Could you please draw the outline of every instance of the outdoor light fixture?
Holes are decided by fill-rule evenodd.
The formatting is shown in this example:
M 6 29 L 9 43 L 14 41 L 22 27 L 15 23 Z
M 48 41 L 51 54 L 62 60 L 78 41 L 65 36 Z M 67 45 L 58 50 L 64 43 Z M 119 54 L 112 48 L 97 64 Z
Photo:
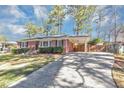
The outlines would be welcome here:
M 74 45 L 77 46 L 79 44 L 75 43 Z

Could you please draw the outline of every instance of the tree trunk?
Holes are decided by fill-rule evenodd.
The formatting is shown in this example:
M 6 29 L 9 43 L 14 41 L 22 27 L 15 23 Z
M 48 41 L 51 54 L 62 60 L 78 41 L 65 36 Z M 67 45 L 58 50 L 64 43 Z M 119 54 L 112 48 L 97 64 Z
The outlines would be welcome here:
M 114 17 L 115 21 L 114 26 L 115 26 L 114 35 L 114 47 L 113 45 L 114 49 L 114 53 L 118 54 L 117 53 L 117 47 L 116 49 L 117 40 L 117 28 L 116 15 L 116 8 L 114 8 Z

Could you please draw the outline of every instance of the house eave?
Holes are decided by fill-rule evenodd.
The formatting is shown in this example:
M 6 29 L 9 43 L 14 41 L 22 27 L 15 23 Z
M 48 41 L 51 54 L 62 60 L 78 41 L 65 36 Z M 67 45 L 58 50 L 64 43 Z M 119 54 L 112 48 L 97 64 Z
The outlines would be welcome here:
M 61 40 L 70 39 L 68 40 L 75 39 L 81 39 L 85 42 L 90 40 L 90 37 L 85 35 L 86 36 L 55 36 L 41 37 L 34 38 L 28 39 L 24 39 L 16 42 L 22 42 L 35 41 L 42 41 L 55 40 Z

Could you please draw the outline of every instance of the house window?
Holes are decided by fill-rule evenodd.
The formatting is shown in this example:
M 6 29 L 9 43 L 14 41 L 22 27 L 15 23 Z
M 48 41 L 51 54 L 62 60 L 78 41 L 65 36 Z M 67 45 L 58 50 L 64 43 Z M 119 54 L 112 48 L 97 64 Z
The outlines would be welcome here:
M 28 47 L 28 43 L 26 42 L 21 42 L 21 48 L 25 48 Z
M 52 41 L 49 41 L 50 47 L 52 47 Z
M 63 40 L 58 40 L 57 42 L 57 46 L 60 47 L 64 46 L 63 45 Z
M 57 39 L 55 42 L 55 46 L 57 46 Z
M 20 44 L 21 47 L 19 48 L 23 48 L 23 44 L 24 45 L 22 41 Z
M 48 45 L 48 41 L 44 41 L 43 44 L 44 47 L 47 47 Z
M 21 49 L 21 43 L 20 41 L 19 46 Z
M 39 47 L 42 47 L 42 42 L 43 41 L 39 42 Z
M 22 45 L 23 49 L 25 47 L 25 43 L 23 41 Z
M 27 49 L 28 46 L 28 42 L 25 42 L 24 45 Z

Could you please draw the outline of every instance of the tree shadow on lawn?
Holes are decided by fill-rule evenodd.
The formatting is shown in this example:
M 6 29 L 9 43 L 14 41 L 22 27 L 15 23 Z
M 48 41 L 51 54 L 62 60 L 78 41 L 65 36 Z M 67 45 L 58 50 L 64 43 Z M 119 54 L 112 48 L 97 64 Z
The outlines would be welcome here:
M 18 80 L 23 77 L 28 75 L 33 72 L 33 71 L 39 69 L 37 68 L 41 67 L 39 64 L 39 67 L 35 65 L 31 65 L 24 67 L 15 69 L 7 70 L 0 70 L 0 87 L 6 87 L 13 82 Z
M 85 54 L 80 53 L 76 53 L 74 54 L 68 54 L 64 56 L 57 61 L 49 64 L 33 73 L 28 76 L 23 80 L 22 80 L 16 84 L 11 87 L 16 88 L 43 88 L 54 87 L 71 88 L 84 87 L 84 88 L 88 87 L 89 88 L 95 87 L 97 86 L 93 86 L 91 82 L 91 85 L 87 85 L 86 86 L 85 81 L 86 83 L 85 78 L 87 78 L 87 76 L 90 76 L 92 79 L 102 83 L 106 87 L 115 87 L 115 86 L 112 79 L 108 76 L 107 77 L 106 72 L 101 72 L 101 70 L 105 70 L 111 69 L 111 64 L 106 63 L 102 62 L 99 62 L 103 60 L 104 62 L 105 58 L 104 57 L 99 59 L 100 58 L 94 59 L 89 59 L 89 58 L 94 56 L 94 54 L 89 54 L 85 53 Z M 83 81 L 75 85 L 72 84 L 74 83 L 73 81 L 69 81 L 65 78 L 66 79 L 61 79 L 61 83 L 55 80 L 57 75 L 59 75 L 60 70 L 64 67 L 71 68 L 73 70 L 81 77 L 82 80 Z M 87 65 L 96 65 L 96 67 L 93 67 L 93 68 Z M 84 71 L 87 74 L 85 75 L 84 76 Z M 66 85 L 62 84 L 64 83 L 68 84 Z M 108 59 L 109 61 L 113 59 Z M 98 54 L 97 56 L 99 56 Z M 110 73 L 109 75 L 111 75 Z M 76 77 L 75 79 L 77 79 Z M 68 71 L 67 72 L 68 74 Z
M 14 58 L 14 55 L 4 55 L 0 56 L 0 62 L 7 61 Z
M 44 88 L 50 86 L 54 86 L 53 83 L 54 79 L 56 75 L 59 71 L 59 70 L 62 66 L 64 60 L 62 57 L 59 61 L 58 63 L 57 61 L 52 63 L 52 62 L 49 64 L 38 70 L 26 77 L 27 78 L 23 80 L 16 84 L 12 85 L 12 88 L 42 88 L 40 87 Z

